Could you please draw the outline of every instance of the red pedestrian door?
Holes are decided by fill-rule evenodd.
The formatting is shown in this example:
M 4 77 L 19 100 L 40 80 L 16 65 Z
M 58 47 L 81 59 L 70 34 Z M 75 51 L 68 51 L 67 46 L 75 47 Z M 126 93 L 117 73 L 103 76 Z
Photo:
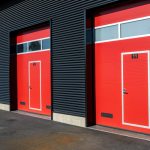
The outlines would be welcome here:
M 149 128 L 149 101 L 149 83 L 150 85 L 149 78 L 149 51 L 138 51 L 136 52 L 132 52 L 122 53 L 122 62 L 121 60 L 122 69 L 121 74 L 122 72 L 122 124 L 137 127 Z
M 29 65 L 28 63 L 29 67 L 29 109 L 34 110 L 42 111 L 42 102 L 41 87 L 41 61 L 29 61 Z

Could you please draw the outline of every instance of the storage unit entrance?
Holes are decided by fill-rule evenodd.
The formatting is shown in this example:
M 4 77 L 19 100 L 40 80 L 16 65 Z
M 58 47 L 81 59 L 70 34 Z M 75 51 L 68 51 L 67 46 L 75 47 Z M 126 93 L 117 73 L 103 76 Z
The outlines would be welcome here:
M 150 4 L 143 4 L 141 5 L 137 5 L 120 7 L 120 9 L 115 9 L 103 12 L 98 14 L 94 16 L 95 42 L 95 84 L 96 118 L 96 124 L 99 125 L 121 128 L 129 130 L 147 133 L 150 133 L 150 41 Z
M 16 40 L 17 42 L 17 89 L 18 97 L 17 95 L 18 103 L 18 110 L 26 111 L 34 113 L 42 114 L 47 115 L 51 115 L 51 65 L 51 61 L 50 40 L 50 28 L 48 27 L 41 27 L 43 28 L 36 29 L 29 31 L 24 32 L 18 35 Z

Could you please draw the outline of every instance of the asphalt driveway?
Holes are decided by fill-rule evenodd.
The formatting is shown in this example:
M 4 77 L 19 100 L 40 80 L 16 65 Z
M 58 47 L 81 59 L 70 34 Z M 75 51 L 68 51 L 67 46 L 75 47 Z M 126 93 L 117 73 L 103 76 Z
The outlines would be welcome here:
M 150 142 L 141 140 L 134 139 L 117 135 L 115 135 L 98 131 L 68 125 L 54 122 L 52 121 L 40 119 L 13 113 L 11 112 L 0 111 L 0 150 L 150 150 Z

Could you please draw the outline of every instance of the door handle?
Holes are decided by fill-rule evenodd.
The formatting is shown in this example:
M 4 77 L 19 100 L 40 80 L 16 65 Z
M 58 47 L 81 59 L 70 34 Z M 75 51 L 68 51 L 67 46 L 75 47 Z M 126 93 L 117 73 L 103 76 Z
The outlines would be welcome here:
M 27 88 L 32 89 L 32 87 L 30 86 Z
M 127 90 L 124 88 L 123 90 L 123 94 L 128 94 Z

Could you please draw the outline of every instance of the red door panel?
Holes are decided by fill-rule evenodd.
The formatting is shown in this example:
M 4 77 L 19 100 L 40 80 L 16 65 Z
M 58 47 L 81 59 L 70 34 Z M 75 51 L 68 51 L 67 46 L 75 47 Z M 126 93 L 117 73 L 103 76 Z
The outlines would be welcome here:
M 18 104 L 18 110 L 41 114 L 50 116 L 52 112 L 51 109 L 51 57 L 51 50 L 49 49 L 44 50 L 28 52 L 29 53 L 18 53 L 17 56 L 17 74 Z M 44 27 L 39 29 L 31 31 L 28 31 L 18 35 L 17 38 L 17 44 L 19 43 L 28 42 L 33 40 L 37 40 L 50 37 L 50 28 L 48 27 Z
M 148 56 L 147 52 L 145 53 L 127 54 L 123 55 L 123 84 L 124 92 L 123 97 L 124 97 L 123 101 L 124 115 L 124 122 L 126 123 L 140 125 L 148 126 Z
M 23 54 L 19 54 L 17 57 L 17 73 L 18 97 L 18 109 L 21 110 L 36 113 L 48 115 L 51 115 L 51 109 L 47 108 L 47 106 L 51 106 L 51 73 L 50 75 L 51 70 L 50 65 L 51 67 L 50 58 L 50 52 L 49 50 L 47 51 Z M 40 61 L 41 61 L 41 63 L 42 64 L 37 63 L 37 69 L 34 70 L 32 65 L 30 63 L 30 70 L 32 73 L 33 74 L 30 73 L 30 78 L 31 84 L 30 86 L 33 90 L 31 93 L 30 96 L 33 97 L 37 97 L 39 100 L 39 92 L 38 93 L 35 91 L 39 91 L 39 86 L 40 86 L 39 81 L 40 74 L 39 73 L 41 69 L 41 105 L 42 110 L 29 109 L 29 92 L 32 90 L 29 91 L 29 62 Z M 37 104 L 31 104 L 34 105 L 33 108 L 39 108 L 38 106 L 39 101 L 38 99 Z M 25 105 L 22 105 L 21 102 L 25 102 Z M 33 88 L 33 86 L 35 86 L 34 90 Z M 41 65 L 41 68 L 39 66 Z M 35 96 L 32 95 L 35 94 Z
M 34 62 L 29 62 L 29 109 L 37 110 L 41 110 L 42 109 L 41 106 L 41 73 L 40 75 L 41 69 L 41 62 L 33 61 Z

